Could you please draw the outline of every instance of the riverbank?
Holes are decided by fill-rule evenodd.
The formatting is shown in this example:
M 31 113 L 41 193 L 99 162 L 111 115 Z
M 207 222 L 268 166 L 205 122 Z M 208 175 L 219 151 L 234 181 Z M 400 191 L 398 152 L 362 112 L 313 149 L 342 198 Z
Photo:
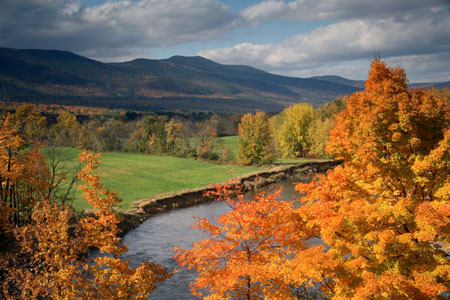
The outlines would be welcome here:
M 156 197 L 138 200 L 133 202 L 130 209 L 120 213 L 124 220 L 119 224 L 123 236 L 124 235 L 141 224 L 150 217 L 156 214 L 175 209 L 187 207 L 210 201 L 212 200 L 204 195 L 205 192 L 214 190 L 213 184 L 204 187 L 160 195 Z M 256 172 L 236 178 L 237 182 L 243 185 L 245 191 L 250 190 L 287 179 L 301 180 L 308 178 L 312 174 L 326 171 L 342 163 L 341 161 L 329 160 L 331 161 L 302 163 L 296 165 L 278 166 L 269 170 Z

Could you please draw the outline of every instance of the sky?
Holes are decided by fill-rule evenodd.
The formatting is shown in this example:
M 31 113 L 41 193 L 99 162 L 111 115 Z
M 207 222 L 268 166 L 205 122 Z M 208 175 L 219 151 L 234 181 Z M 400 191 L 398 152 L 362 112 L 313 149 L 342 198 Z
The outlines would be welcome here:
M 450 81 L 450 0 L 224 0 L 0 0 L 0 47 L 24 49 L 49 49 L 66 50 L 104 62 L 117 62 L 140 58 L 162 59 L 177 55 L 193 56 L 198 55 L 225 64 L 249 65 L 272 73 L 297 77 L 307 77 L 323 75 L 337 75 L 352 79 L 366 80 L 371 61 L 375 57 L 379 57 L 391 66 L 405 68 L 410 82 Z

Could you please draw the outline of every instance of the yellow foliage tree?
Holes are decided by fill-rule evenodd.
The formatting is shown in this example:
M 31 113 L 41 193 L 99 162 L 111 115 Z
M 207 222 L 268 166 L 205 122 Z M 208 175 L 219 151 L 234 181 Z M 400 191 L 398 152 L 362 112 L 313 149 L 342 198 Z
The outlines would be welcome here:
M 185 135 L 185 128 L 183 123 L 174 119 L 171 119 L 170 121 L 165 124 L 166 140 L 168 147 L 169 154 L 170 153 L 175 153 L 177 149 L 177 145 L 179 146 L 180 141 Z
M 239 162 L 246 165 L 259 165 L 271 163 L 274 158 L 274 153 L 272 141 L 272 137 L 268 120 L 265 113 L 261 112 L 254 114 L 245 114 L 242 118 L 238 128 L 239 133 L 238 142 L 239 147 L 238 158 Z
M 310 104 L 300 103 L 292 106 L 284 110 L 281 114 L 283 120 L 278 135 L 279 147 L 283 156 L 286 157 L 292 157 L 305 156 L 309 148 L 310 140 L 308 129 L 315 116 L 314 108 Z
M 330 133 L 329 135 L 330 129 L 334 127 L 335 123 L 332 118 L 328 118 L 323 120 L 320 118 L 315 118 L 311 123 L 308 129 L 308 135 L 310 140 L 310 144 L 308 154 L 315 157 L 326 157 L 327 155 L 325 152 L 325 147 L 329 139 Z

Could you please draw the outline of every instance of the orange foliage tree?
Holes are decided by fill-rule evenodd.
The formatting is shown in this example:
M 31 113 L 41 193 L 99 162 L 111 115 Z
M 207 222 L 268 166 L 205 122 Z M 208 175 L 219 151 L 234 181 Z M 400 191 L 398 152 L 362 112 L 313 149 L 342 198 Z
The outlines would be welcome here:
M 258 194 L 253 201 L 244 201 L 239 184 L 228 184 L 223 186 L 217 186 L 215 191 L 207 194 L 217 201 L 225 201 L 231 210 L 221 215 L 216 222 L 212 222 L 205 218 L 198 218 L 194 227 L 199 229 L 204 233 L 210 236 L 210 238 L 194 243 L 191 249 L 183 250 L 177 247 L 175 257 L 182 267 L 187 265 L 190 269 L 195 268 L 199 275 L 195 282 L 191 284 L 191 292 L 200 297 L 205 295 L 204 299 L 272 299 L 291 299 L 293 289 L 290 273 L 289 263 L 291 255 L 307 248 L 308 243 L 305 238 L 310 237 L 304 227 L 304 223 L 293 214 L 294 203 L 287 201 L 278 201 L 280 190 L 269 193 Z
M 20 170 L 24 167 L 18 162 L 17 153 L 24 140 L 19 136 L 12 120 L 11 115 L 8 114 L 5 119 L 1 120 L 0 133 L 0 230 L 5 230 L 10 227 L 12 222 L 10 222 L 12 215 L 17 211 L 14 207 L 13 193 L 15 184 L 20 174 L 16 170 Z
M 22 223 L 28 221 L 31 215 L 31 211 L 35 201 L 49 192 L 50 186 L 48 185 L 49 173 L 39 149 L 39 140 L 38 142 L 39 130 L 35 125 L 41 123 L 42 119 L 27 106 L 24 106 L 19 108 L 15 114 L 7 114 L 0 117 L 0 232 Z M 32 150 L 28 150 L 24 147 L 28 145 L 33 145 Z
M 204 219 L 198 219 L 196 227 L 209 234 L 211 238 L 195 243 L 190 250 L 177 250 L 176 257 L 181 265 L 186 265 L 197 270 L 199 277 L 193 285 L 193 292 L 202 296 L 202 289 L 207 289 L 205 299 L 327 299 L 339 300 L 350 299 L 448 299 L 450 288 L 450 203 L 450 103 L 444 92 L 437 90 L 407 90 L 407 80 L 403 69 L 388 67 L 377 58 L 372 64 L 365 90 L 349 97 L 346 109 L 338 115 L 327 146 L 329 153 L 344 160 L 344 164 L 314 178 L 309 184 L 297 184 L 296 189 L 305 194 L 301 199 L 302 205 L 294 208 L 290 202 L 276 202 L 271 195 L 261 195 L 251 202 L 226 200 L 232 210 L 219 217 L 216 224 Z
M 85 183 L 81 187 L 84 196 L 95 210 L 93 216 L 85 216 L 76 224 L 71 225 L 72 213 L 69 208 L 51 204 L 48 198 L 36 202 L 32 215 L 32 222 L 16 230 L 16 236 L 20 242 L 21 252 L 20 260 L 5 266 L 9 268 L 3 287 L 3 291 L 5 299 L 145 299 L 156 288 L 155 283 L 170 277 L 169 273 L 156 263 L 143 262 L 138 268 L 131 268 L 129 262 L 121 260 L 119 256 L 128 250 L 125 245 L 120 245 L 119 230 L 117 226 L 120 221 L 119 217 L 113 210 L 119 200 L 115 192 L 109 191 L 102 186 L 96 173 L 98 162 L 98 156 L 84 151 L 80 155 L 80 161 L 86 164 L 78 175 Z M 87 253 L 91 247 L 97 248 L 103 255 L 92 258 L 80 255 Z
M 376 58 L 373 62 L 364 90 L 349 97 L 346 109 L 337 116 L 337 123 L 331 134 L 327 150 L 345 163 L 324 175 L 319 175 L 310 184 L 299 184 L 296 189 L 307 194 L 302 200 L 306 203 L 297 211 L 329 248 L 330 263 L 336 266 L 332 269 L 317 269 L 327 275 L 329 288 L 324 289 L 331 299 L 441 299 L 450 286 L 449 242 L 450 228 L 449 182 L 450 178 L 450 123 L 449 100 L 441 90 L 407 90 L 407 81 L 404 69 L 390 68 Z

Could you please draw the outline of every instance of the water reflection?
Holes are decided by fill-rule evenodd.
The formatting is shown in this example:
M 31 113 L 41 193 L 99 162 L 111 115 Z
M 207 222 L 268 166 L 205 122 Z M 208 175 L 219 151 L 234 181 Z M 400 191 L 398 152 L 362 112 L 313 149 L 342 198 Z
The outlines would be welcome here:
M 221 202 L 211 202 L 192 207 L 167 212 L 153 217 L 149 219 L 134 230 L 125 235 L 123 240 L 128 246 L 129 250 L 123 257 L 128 260 L 136 267 L 144 260 L 154 260 L 170 270 L 178 267 L 173 257 L 174 253 L 172 250 L 175 246 L 179 246 L 184 249 L 190 247 L 193 242 L 202 238 L 203 236 L 198 230 L 190 228 L 193 223 L 193 216 L 211 218 L 215 218 L 229 209 L 225 203 Z M 195 279 L 195 272 L 183 269 L 172 277 L 159 285 L 157 290 L 150 295 L 149 299 L 178 299 L 182 300 L 186 299 L 199 299 L 189 293 L 189 283 Z M 281 196 L 282 200 L 291 200 L 295 197 L 298 198 L 298 194 L 294 189 L 293 181 L 286 181 L 275 184 L 275 186 L 267 186 L 255 192 L 246 193 L 245 197 L 250 200 L 258 192 L 265 191 L 279 187 L 283 187 L 283 192 Z

